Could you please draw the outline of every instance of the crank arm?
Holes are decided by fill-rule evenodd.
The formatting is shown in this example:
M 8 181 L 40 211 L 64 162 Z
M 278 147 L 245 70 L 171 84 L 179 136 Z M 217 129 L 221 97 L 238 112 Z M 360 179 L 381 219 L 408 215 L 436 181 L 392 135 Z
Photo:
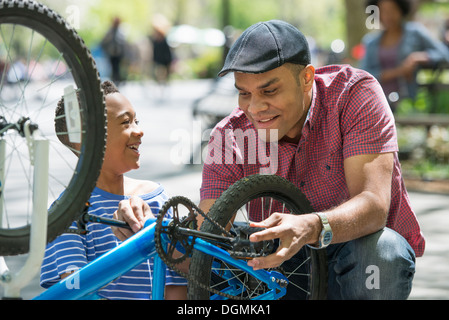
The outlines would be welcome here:
M 181 227 L 177 227 L 176 230 L 177 233 L 184 236 L 190 236 L 195 238 L 199 238 L 207 241 L 212 242 L 216 245 L 228 250 L 232 250 L 234 241 L 236 239 L 232 238 L 218 235 L 191 229 Z
M 128 223 L 124 221 L 114 219 L 106 218 L 88 214 L 86 214 L 87 216 L 87 221 L 92 222 L 104 224 L 113 227 L 123 228 L 127 229 L 132 230 Z M 86 217 L 83 218 L 86 219 Z

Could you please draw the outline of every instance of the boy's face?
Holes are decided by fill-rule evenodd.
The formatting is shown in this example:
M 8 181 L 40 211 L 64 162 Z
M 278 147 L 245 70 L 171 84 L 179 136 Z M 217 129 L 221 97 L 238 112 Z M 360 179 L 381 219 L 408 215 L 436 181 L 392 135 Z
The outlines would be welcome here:
M 135 111 L 130 102 L 120 93 L 112 93 L 105 96 L 107 112 L 107 136 L 105 156 L 102 170 L 107 170 L 117 174 L 121 174 L 140 167 L 140 156 L 139 149 L 143 132 L 138 125 Z

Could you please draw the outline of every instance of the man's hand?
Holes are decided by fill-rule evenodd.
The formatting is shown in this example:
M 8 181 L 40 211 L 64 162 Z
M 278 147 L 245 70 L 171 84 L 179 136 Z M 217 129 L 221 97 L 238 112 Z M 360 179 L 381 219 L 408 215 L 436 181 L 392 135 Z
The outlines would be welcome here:
M 149 218 L 154 216 L 152 213 L 150 208 L 146 202 L 139 197 L 132 197 L 128 200 L 124 200 L 119 203 L 118 210 L 114 212 L 113 217 L 115 219 L 127 222 L 133 231 L 122 228 L 112 227 L 112 231 L 119 240 L 124 241 L 143 228 L 145 221 Z
M 265 257 L 257 258 L 249 261 L 248 265 L 252 267 L 256 270 L 260 269 L 277 267 L 294 256 L 305 244 L 315 243 L 318 239 L 318 235 L 321 229 L 321 223 L 317 215 L 313 214 L 295 215 L 289 214 L 274 213 L 270 217 L 263 221 L 258 223 L 251 223 L 251 227 L 268 228 L 264 230 L 250 235 L 250 241 L 255 242 L 266 240 L 280 239 L 280 243 L 276 252 Z

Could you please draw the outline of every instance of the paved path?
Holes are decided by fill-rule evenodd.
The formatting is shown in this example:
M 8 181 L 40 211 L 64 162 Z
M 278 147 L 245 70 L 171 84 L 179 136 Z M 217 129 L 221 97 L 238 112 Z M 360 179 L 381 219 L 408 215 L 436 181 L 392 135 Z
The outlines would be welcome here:
M 410 299 L 449 299 L 449 234 L 448 230 L 449 226 L 449 195 L 442 195 L 411 192 L 410 196 L 412 204 L 418 216 L 426 241 L 426 248 L 424 256 L 417 259 L 415 279 Z

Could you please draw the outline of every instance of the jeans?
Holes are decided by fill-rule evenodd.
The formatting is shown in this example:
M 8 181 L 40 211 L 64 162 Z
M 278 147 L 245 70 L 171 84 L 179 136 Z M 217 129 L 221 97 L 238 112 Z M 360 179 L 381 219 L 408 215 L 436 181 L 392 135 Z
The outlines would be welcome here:
M 345 243 L 331 245 L 327 247 L 328 261 L 328 299 L 342 299 L 357 300 L 367 299 L 398 300 L 407 299 L 410 293 L 415 269 L 415 253 L 406 240 L 396 232 L 387 227 L 377 232 Z

